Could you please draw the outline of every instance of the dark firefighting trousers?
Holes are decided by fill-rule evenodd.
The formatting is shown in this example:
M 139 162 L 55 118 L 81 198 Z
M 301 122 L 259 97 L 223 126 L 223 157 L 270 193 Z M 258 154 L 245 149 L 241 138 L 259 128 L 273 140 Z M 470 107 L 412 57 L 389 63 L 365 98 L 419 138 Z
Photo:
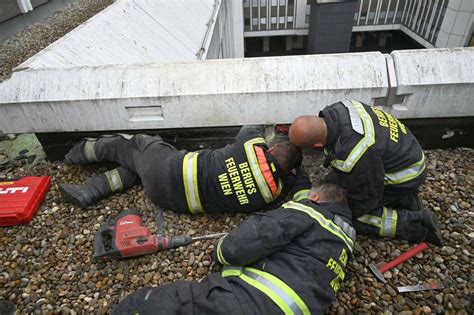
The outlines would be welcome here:
M 222 314 L 229 315 L 254 314 L 256 309 L 248 295 L 238 283 L 230 283 L 216 272 L 199 282 L 193 281 L 179 281 L 159 287 L 151 287 L 143 288 L 129 295 L 115 307 L 112 314 L 160 314 L 164 315 L 179 314 Z M 272 303 L 268 298 L 262 295 L 262 300 L 267 300 L 267 303 Z M 275 306 L 275 312 L 279 313 L 279 309 Z M 257 292 L 257 297 L 261 294 Z
M 159 135 L 153 136 L 139 134 L 132 137 L 125 135 L 116 135 L 99 137 L 95 143 L 94 148 L 96 161 L 101 162 L 105 161 L 118 163 L 120 166 L 117 170 L 120 176 L 122 186 L 120 190 L 124 190 L 134 185 L 142 183 L 147 194 L 153 202 L 165 208 L 169 208 L 169 201 L 172 197 L 169 167 L 169 160 L 179 152 L 175 147 L 163 141 Z
M 376 209 L 364 213 L 353 209 L 353 225 L 359 235 L 374 235 L 384 237 L 402 239 L 412 242 L 416 242 L 427 241 L 440 247 L 442 243 L 442 238 L 437 220 L 432 212 L 423 210 L 417 189 L 399 188 L 387 186 L 386 185 L 383 196 Z M 342 184 L 334 172 L 331 171 L 326 178 L 323 180 L 328 183 Z

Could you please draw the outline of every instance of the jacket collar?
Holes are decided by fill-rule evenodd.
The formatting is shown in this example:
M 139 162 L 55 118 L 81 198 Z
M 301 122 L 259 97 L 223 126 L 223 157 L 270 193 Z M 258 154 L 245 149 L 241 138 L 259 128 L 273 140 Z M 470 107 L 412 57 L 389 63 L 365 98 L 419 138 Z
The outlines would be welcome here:
M 319 114 L 320 117 L 324 118 L 327 128 L 327 142 L 325 147 L 331 151 L 333 151 L 335 147 L 338 137 L 339 132 L 338 131 L 338 118 L 334 110 L 331 110 L 331 108 L 324 108 Z

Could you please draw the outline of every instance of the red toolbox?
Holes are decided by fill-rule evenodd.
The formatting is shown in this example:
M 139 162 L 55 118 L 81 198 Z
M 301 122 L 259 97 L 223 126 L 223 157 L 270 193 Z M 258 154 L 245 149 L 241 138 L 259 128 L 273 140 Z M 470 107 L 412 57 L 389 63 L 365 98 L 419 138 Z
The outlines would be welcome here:
M 29 223 L 36 213 L 38 208 L 45 196 L 50 186 L 51 181 L 49 176 L 42 176 L 40 177 L 24 177 L 20 179 L 12 180 L 6 180 L 0 181 L 0 226 L 10 226 Z

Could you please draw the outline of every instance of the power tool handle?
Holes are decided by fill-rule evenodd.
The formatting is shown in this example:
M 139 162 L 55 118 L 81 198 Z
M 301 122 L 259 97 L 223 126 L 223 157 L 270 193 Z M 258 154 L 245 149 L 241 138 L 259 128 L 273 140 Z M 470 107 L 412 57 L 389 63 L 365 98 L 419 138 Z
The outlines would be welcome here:
M 379 270 L 382 274 L 387 271 L 400 264 L 404 262 L 418 253 L 423 251 L 428 248 L 428 244 L 426 242 L 422 242 L 416 246 L 385 265 L 381 268 Z
M 96 259 L 105 258 L 109 258 L 110 254 L 114 253 L 116 251 L 114 249 L 110 251 L 106 251 L 104 245 L 104 235 L 112 235 L 115 227 L 114 228 L 114 223 L 109 223 L 99 228 L 94 238 L 94 253 L 93 258 Z M 112 246 L 115 247 L 113 240 L 112 241 Z

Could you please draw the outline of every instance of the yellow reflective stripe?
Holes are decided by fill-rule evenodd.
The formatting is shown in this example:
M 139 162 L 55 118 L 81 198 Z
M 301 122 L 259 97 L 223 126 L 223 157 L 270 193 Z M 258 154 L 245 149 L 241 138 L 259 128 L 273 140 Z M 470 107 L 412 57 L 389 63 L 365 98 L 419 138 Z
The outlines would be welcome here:
M 238 269 L 230 269 L 224 268 L 222 272 L 221 271 L 221 276 L 224 277 L 233 276 L 237 276 L 237 277 L 241 275 L 242 274 L 242 270 Z
M 222 248 L 221 246 L 224 239 L 227 235 L 226 235 L 221 238 L 220 239 L 217 246 L 217 257 L 220 263 L 224 265 L 230 265 L 226 259 L 224 257 L 222 253 Z
M 381 221 L 382 223 L 380 229 L 380 236 L 392 238 L 395 237 L 396 232 L 396 228 L 398 216 L 397 212 L 394 210 L 384 207 Z
M 255 152 L 253 146 L 257 144 L 265 144 L 265 140 L 260 137 L 259 138 L 255 138 L 245 142 L 244 146 L 249 164 L 254 177 L 255 178 L 261 194 L 267 204 L 271 202 L 275 199 L 274 198 L 268 185 L 260 169 L 257 157 Z M 281 179 L 279 182 L 279 191 L 280 189 L 280 183 L 282 186 Z
M 198 152 L 192 152 L 186 154 L 183 160 L 183 179 L 188 208 L 190 212 L 194 214 L 198 212 L 203 212 L 203 210 L 200 199 L 198 187 L 197 172 L 197 168 Z
M 92 162 L 97 162 L 97 159 L 95 151 L 95 146 L 97 139 L 93 138 L 86 138 L 86 143 L 85 141 L 83 149 L 84 153 L 84 157 L 87 161 Z
M 357 221 L 364 223 L 380 228 L 382 224 L 381 220 L 379 217 L 371 215 L 364 215 L 357 218 Z
M 352 252 L 354 244 L 352 239 L 348 236 L 346 234 L 341 228 L 332 221 L 328 219 L 322 214 L 310 207 L 306 206 L 302 204 L 290 201 L 282 205 L 282 207 L 302 211 L 306 213 L 318 222 L 320 226 L 324 228 L 334 235 L 338 237 L 343 240 L 351 251 Z
M 112 170 L 104 173 L 107 179 L 108 184 L 112 192 L 116 192 L 124 190 L 123 189 L 123 185 L 120 174 L 117 168 Z
M 399 171 L 394 172 L 385 174 L 384 183 L 386 185 L 394 185 L 406 182 L 417 177 L 424 171 L 426 166 L 424 153 L 422 153 L 422 158 L 417 162 Z
M 354 108 L 355 108 L 361 119 L 364 127 L 364 136 L 351 151 L 345 160 L 335 160 L 331 161 L 331 165 L 336 168 L 344 172 L 350 172 L 354 166 L 370 146 L 374 144 L 375 140 L 375 134 L 373 122 L 370 116 L 365 109 L 363 105 L 359 102 L 355 101 L 351 101 Z
M 226 267 L 221 274 L 223 276 L 237 276 L 250 285 L 258 289 L 268 296 L 285 314 L 300 315 L 310 314 L 309 309 L 305 303 L 291 287 L 275 276 L 269 273 L 256 269 L 248 267 L 244 268 L 238 267 Z
M 307 189 L 304 189 L 297 192 L 293 195 L 293 201 L 299 201 L 303 199 L 308 198 L 309 192 L 311 190 Z

